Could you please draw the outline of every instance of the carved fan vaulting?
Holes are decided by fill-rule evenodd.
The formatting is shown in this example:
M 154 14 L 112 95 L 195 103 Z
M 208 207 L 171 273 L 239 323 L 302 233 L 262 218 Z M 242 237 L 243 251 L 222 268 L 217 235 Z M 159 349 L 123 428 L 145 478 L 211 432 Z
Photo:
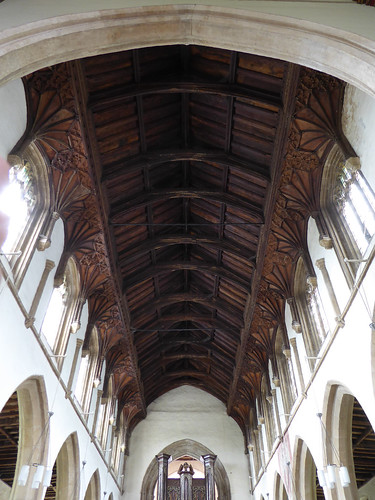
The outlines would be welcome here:
M 25 79 L 29 102 L 30 123 L 26 139 L 35 141 L 48 161 L 54 194 L 53 211 L 65 221 L 65 247 L 56 275 L 62 277 L 67 260 L 73 255 L 78 265 L 82 288 L 80 304 L 89 301 L 89 323 L 83 348 L 88 348 L 91 329 L 95 324 L 99 337 L 101 358 L 106 360 L 105 392 L 109 375 L 113 373 L 113 389 L 129 430 L 145 415 L 147 405 L 170 389 L 187 383 L 203 389 L 222 400 L 244 431 L 269 360 L 276 371 L 274 348 L 276 329 L 284 323 L 285 300 L 293 298 L 293 269 L 298 256 L 305 255 L 308 268 L 306 224 L 310 215 L 314 216 L 323 237 L 326 231 L 319 210 L 319 193 L 322 164 L 334 141 L 346 147 L 339 126 L 343 84 L 334 79 L 282 61 L 218 49 L 195 46 L 171 46 L 140 49 L 89 58 L 38 71 Z

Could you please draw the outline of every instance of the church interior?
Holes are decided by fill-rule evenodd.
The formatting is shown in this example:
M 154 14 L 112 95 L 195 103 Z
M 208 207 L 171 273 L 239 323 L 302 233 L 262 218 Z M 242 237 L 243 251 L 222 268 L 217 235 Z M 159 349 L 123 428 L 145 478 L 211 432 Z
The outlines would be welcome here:
M 110 0 L 107 6 L 67 1 L 64 6 L 45 1 L 0 0 L 0 374 L 0 500 L 375 500 L 375 139 L 375 7 L 346 0 L 329 2 L 305 1 L 266 1 L 214 1 L 194 4 Z

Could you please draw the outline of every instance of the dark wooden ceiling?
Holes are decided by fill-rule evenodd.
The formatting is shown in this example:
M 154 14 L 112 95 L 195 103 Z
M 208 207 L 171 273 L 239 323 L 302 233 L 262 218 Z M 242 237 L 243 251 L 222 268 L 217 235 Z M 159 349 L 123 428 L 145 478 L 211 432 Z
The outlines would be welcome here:
M 249 298 L 271 174 L 271 166 L 287 67 L 285 63 L 242 54 L 199 47 L 173 46 L 137 50 L 84 60 L 81 64 L 83 91 L 87 96 L 90 123 L 99 158 L 104 195 L 108 203 L 109 225 L 112 233 L 122 287 L 127 303 L 147 404 L 166 391 L 183 383 L 200 385 L 226 403 L 228 397 L 246 304 Z
M 65 221 L 65 247 L 56 275 L 61 275 L 68 258 L 74 256 L 81 274 L 82 296 L 89 303 L 89 323 L 85 340 L 86 347 L 93 324 L 99 329 L 101 356 L 107 360 L 107 375 L 113 372 L 115 393 L 130 429 L 144 417 L 147 405 L 166 391 L 187 383 L 201 388 L 223 401 L 244 432 L 270 360 L 277 374 L 274 352 L 275 331 L 284 324 L 285 299 L 292 299 L 295 261 L 302 255 L 310 269 L 305 232 L 309 216 L 315 216 L 322 235 L 326 229 L 320 216 L 319 195 L 322 162 L 333 144 L 338 142 L 345 154 L 349 151 L 339 128 L 344 84 L 334 78 L 278 60 L 212 48 L 192 46 L 171 46 L 149 48 L 98 56 L 45 69 L 28 76 L 25 81 L 29 102 L 29 125 L 21 147 L 33 140 L 40 147 L 51 167 L 51 181 L 55 192 L 54 209 Z

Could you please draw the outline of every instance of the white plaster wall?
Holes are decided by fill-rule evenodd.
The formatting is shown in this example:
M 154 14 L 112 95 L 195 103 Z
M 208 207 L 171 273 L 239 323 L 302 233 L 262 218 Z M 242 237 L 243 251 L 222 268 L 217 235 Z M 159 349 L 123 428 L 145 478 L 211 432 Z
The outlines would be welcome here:
M 17 79 L 9 82 L 6 84 L 0 87 L 0 156 L 6 159 L 8 154 L 25 131 L 27 115 L 26 114 L 26 102 L 24 88 L 21 80 Z
M 149 405 L 146 419 L 139 423 L 132 434 L 130 444 L 130 455 L 128 459 L 126 471 L 125 500 L 135 500 L 140 498 L 142 481 L 147 468 L 155 457 L 164 447 L 182 439 L 192 439 L 209 448 L 222 462 L 228 475 L 231 489 L 232 500 L 243 500 L 250 498 L 247 459 L 244 453 L 244 442 L 242 433 L 234 420 L 227 416 L 225 405 L 204 391 L 188 386 L 182 386 L 167 393 L 159 398 Z

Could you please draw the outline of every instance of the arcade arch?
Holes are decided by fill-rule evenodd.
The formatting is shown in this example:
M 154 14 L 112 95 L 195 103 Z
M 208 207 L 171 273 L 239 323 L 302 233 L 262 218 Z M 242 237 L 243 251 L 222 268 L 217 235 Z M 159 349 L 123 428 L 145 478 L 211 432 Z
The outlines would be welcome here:
M 323 489 L 322 489 L 317 480 L 317 468 L 313 457 L 309 449 L 306 444 L 301 438 L 297 438 L 294 457 L 294 468 L 293 473 L 295 480 L 296 496 L 302 500 L 319 500 L 325 498 Z
M 280 475 L 277 472 L 275 480 L 274 496 L 275 500 L 288 500 L 288 496 L 283 482 Z
M 89 482 L 84 498 L 84 500 L 99 500 L 100 498 L 100 478 L 98 470 L 96 470 L 93 474 Z
M 59 452 L 53 467 L 52 484 L 46 491 L 45 499 L 50 498 L 49 493 L 52 499 L 61 500 L 71 498 L 75 498 L 79 496 L 80 477 L 79 468 L 79 450 L 77 433 L 73 432 L 65 441 Z

